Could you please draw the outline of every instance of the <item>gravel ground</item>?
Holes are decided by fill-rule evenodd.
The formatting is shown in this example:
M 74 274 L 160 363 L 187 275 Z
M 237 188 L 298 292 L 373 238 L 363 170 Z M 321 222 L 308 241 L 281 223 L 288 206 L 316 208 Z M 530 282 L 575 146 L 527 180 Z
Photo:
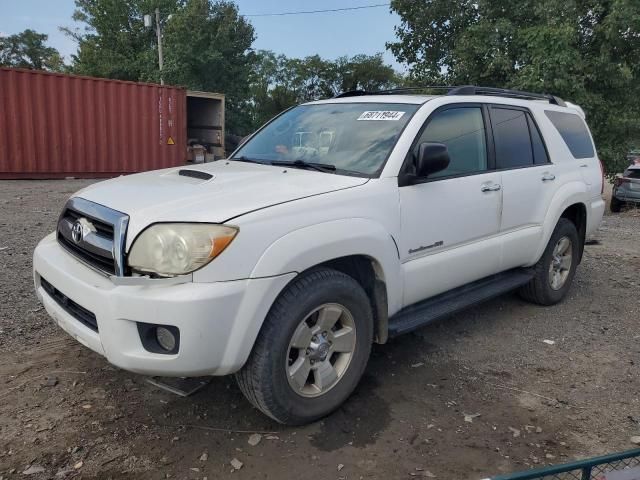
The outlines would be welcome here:
M 629 437 L 640 434 L 639 319 L 640 217 L 634 212 L 606 217 L 594 243 L 588 246 L 568 299 L 551 309 L 531 305 L 510 294 L 381 346 L 376 346 L 363 381 L 349 401 L 332 416 L 303 428 L 286 428 L 267 419 L 247 404 L 231 378 L 216 378 L 203 390 L 189 398 L 176 397 L 146 383 L 145 378 L 112 368 L 104 359 L 73 341 L 50 321 L 34 297 L 30 258 L 37 241 L 54 228 L 59 211 L 67 197 L 90 181 L 0 181 L 0 442 L 0 476 L 6 478 L 217 478 L 232 474 L 238 478 L 372 479 L 411 478 L 472 479 L 631 448 Z M 255 431 L 262 435 L 257 446 L 247 443 Z

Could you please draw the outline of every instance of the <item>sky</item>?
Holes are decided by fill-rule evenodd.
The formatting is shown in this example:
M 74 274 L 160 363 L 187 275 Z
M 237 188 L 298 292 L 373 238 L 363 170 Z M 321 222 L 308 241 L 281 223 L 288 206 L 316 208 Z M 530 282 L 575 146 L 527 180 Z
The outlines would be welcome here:
M 399 23 L 399 17 L 386 6 L 361 10 L 282 16 L 248 16 L 258 14 L 354 7 L 384 3 L 386 0 L 325 0 L 321 2 L 309 0 L 236 0 L 241 14 L 247 15 L 255 29 L 257 38 L 253 45 L 255 49 L 266 49 L 292 57 L 301 57 L 318 54 L 324 58 L 333 59 L 345 55 L 384 53 L 385 61 L 401 72 L 405 70 L 385 48 L 385 42 L 394 40 L 394 26 Z M 48 43 L 60 51 L 67 61 L 77 48 L 76 43 L 58 30 L 60 26 L 72 27 L 79 26 L 70 19 L 75 7 L 73 0 L 0 0 L 0 36 L 17 33 L 29 28 L 49 35 Z

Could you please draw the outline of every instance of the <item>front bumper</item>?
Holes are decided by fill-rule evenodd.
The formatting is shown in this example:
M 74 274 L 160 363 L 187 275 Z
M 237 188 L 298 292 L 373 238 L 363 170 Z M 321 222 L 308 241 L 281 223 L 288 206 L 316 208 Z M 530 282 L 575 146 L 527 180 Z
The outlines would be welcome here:
M 179 376 L 223 375 L 235 372 L 246 362 L 263 320 L 277 295 L 295 275 L 294 273 L 274 277 L 210 283 L 184 283 L 176 285 L 116 285 L 108 278 L 82 264 L 62 248 L 52 234 L 41 241 L 34 253 L 34 278 L 37 295 L 48 313 L 66 332 L 116 366 L 133 372 L 150 375 Z M 144 348 L 138 330 L 137 322 L 161 325 L 172 325 L 180 329 L 180 347 L 176 354 L 151 353 Z M 84 324 L 62 307 L 42 286 L 42 278 L 71 300 L 95 315 L 98 328 L 97 332 Z

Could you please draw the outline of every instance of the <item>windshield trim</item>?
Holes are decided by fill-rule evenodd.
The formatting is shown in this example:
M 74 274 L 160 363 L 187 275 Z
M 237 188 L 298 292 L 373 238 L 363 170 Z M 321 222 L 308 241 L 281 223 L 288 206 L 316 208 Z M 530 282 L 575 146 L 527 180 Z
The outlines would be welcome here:
M 409 113 L 407 120 L 399 132 L 396 140 L 378 169 L 371 173 L 366 173 L 338 168 L 334 171 L 326 173 L 336 174 L 346 176 L 366 178 L 379 178 L 407 127 L 411 122 L 414 116 L 430 99 L 421 104 L 404 104 L 398 101 L 397 103 L 405 105 L 412 105 L 416 107 L 414 111 Z M 303 106 L 308 106 L 312 107 L 325 104 L 330 102 L 322 103 L 308 103 L 297 104 L 284 110 L 269 120 L 253 133 L 246 137 L 228 157 L 227 160 L 232 161 L 242 161 L 234 158 L 239 150 L 250 140 L 278 118 L 291 110 Z M 335 104 L 358 104 L 364 102 L 335 102 Z M 265 161 L 260 164 L 282 168 L 281 166 L 277 166 Z M 368 103 L 377 103 L 375 102 L 365 102 Z M 393 105 L 393 102 L 388 103 Z

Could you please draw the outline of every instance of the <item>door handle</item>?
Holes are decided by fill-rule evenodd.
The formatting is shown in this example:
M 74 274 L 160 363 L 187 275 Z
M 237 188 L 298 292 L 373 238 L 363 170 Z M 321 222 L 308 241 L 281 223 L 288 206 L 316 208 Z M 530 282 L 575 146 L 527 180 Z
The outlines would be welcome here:
M 481 191 L 484 192 L 498 191 L 501 189 L 501 185 L 497 184 L 486 184 L 481 186 Z
M 552 181 L 556 178 L 554 174 L 549 173 L 545 173 L 544 175 L 543 173 L 542 180 L 543 182 Z

